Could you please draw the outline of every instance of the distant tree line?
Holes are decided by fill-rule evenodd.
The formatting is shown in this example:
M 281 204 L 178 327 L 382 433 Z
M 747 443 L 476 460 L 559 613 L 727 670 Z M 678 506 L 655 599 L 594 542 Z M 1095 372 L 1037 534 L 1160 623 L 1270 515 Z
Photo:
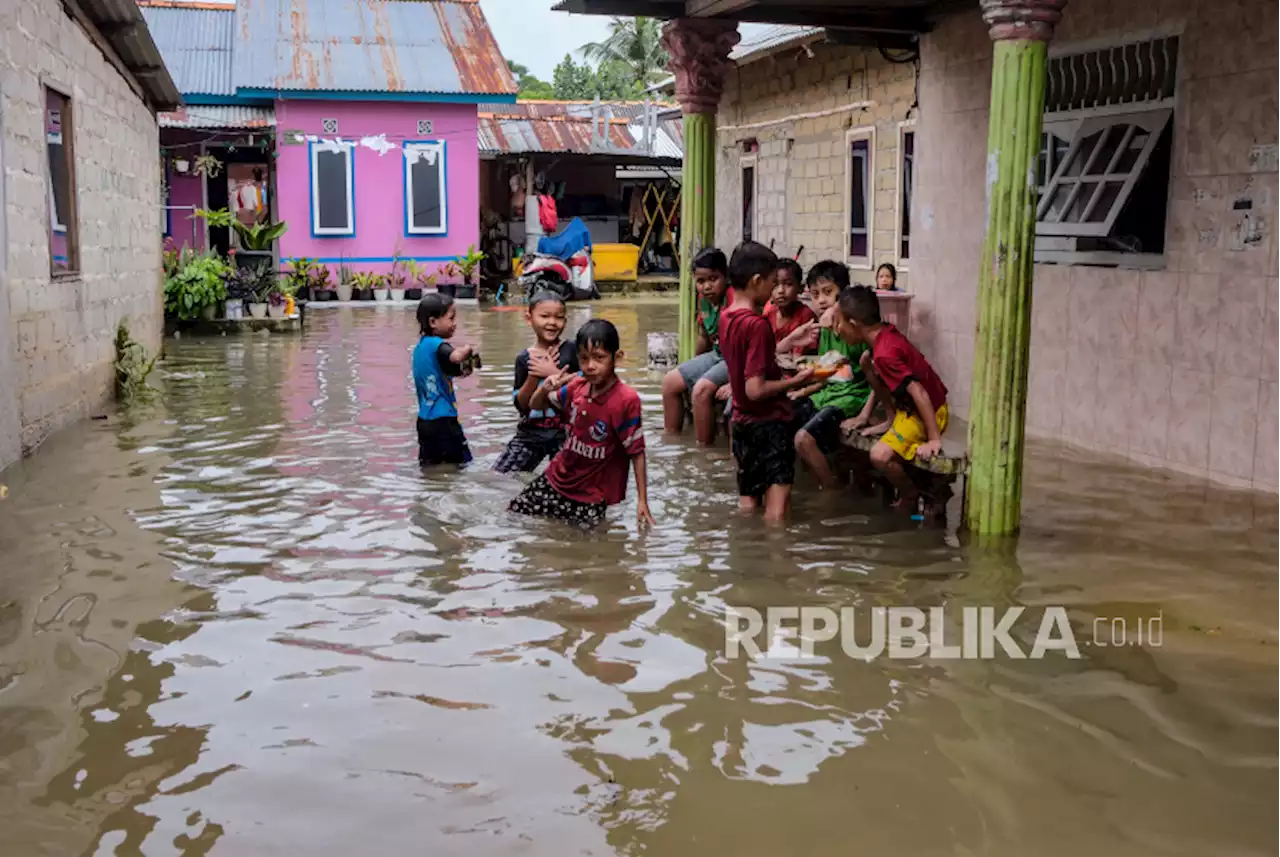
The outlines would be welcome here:
M 651 18 L 616 18 L 611 21 L 609 34 L 604 41 L 586 44 L 579 49 L 584 59 L 578 63 L 570 53 L 554 68 L 552 81 L 548 83 L 531 74 L 526 66 L 508 60 L 508 66 L 518 82 L 520 99 L 590 100 L 597 97 L 603 100 L 630 100 L 642 97 L 645 89 L 664 78 L 668 57 L 660 42 L 661 23 Z

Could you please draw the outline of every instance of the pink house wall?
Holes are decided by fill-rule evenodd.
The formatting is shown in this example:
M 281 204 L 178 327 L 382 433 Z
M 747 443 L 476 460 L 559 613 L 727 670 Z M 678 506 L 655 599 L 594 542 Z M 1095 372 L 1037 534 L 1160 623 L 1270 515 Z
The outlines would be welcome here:
M 178 248 L 187 247 L 202 249 L 205 245 L 205 237 L 202 221 L 192 218 L 193 209 L 203 207 L 203 179 L 199 176 L 175 174 L 171 167 L 168 171 L 169 193 L 169 203 L 171 207 L 168 211 L 169 237 Z
M 275 215 L 290 223 L 288 232 L 280 239 L 280 257 L 312 257 L 332 267 L 344 261 L 355 270 L 388 271 L 393 256 L 431 264 L 451 260 L 479 241 L 479 215 L 477 113 L 476 105 L 393 102 L 276 101 L 278 159 L 276 164 L 278 196 Z M 397 147 L 382 155 L 370 147 L 356 145 L 354 162 L 355 236 L 313 236 L 311 228 L 311 197 L 309 145 L 284 143 L 285 135 L 293 130 L 331 140 L 335 135 L 323 133 L 322 119 L 337 119 L 339 138 L 358 143 L 362 138 L 382 135 Z M 419 119 L 431 119 L 434 127 L 429 139 L 446 142 L 447 235 L 439 236 L 406 236 L 402 142 L 429 138 L 416 132 Z

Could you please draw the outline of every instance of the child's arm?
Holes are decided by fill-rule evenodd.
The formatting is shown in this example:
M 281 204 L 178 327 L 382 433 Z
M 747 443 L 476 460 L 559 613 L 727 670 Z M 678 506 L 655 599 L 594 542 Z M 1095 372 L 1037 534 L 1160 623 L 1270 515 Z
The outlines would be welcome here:
M 917 448 L 916 455 L 922 460 L 928 461 L 941 450 L 941 434 L 937 424 L 935 409 L 927 392 L 919 381 L 911 381 L 907 387 L 907 391 L 925 428 L 928 440 Z
M 632 456 L 632 462 L 636 484 L 637 498 L 637 522 L 641 525 L 654 525 L 656 522 L 648 507 L 647 498 L 647 467 L 646 456 L 644 451 Z
M 710 339 L 704 330 L 699 330 L 695 351 L 695 356 L 703 354 L 711 350 L 713 346 Z
M 547 378 L 539 385 L 530 398 L 530 408 L 534 410 L 545 410 L 549 407 L 558 407 L 558 403 L 552 397 L 572 379 L 574 373 L 562 371 L 555 375 Z
M 804 387 L 813 377 L 814 372 L 810 366 L 802 369 L 793 377 L 768 382 L 763 376 L 754 376 L 746 380 L 745 389 L 748 398 L 755 402 L 783 395 L 796 388 Z
M 516 376 L 517 388 L 515 398 L 516 407 L 522 415 L 527 416 L 532 409 L 531 403 L 532 398 L 540 383 L 546 378 L 555 375 L 559 370 L 552 359 L 541 354 L 537 355 L 529 354 L 526 363 L 522 366 L 518 359 L 516 369 Z
M 787 353 L 801 346 L 806 350 L 817 345 L 818 323 L 812 320 L 802 324 L 778 342 L 776 348 L 779 353 Z

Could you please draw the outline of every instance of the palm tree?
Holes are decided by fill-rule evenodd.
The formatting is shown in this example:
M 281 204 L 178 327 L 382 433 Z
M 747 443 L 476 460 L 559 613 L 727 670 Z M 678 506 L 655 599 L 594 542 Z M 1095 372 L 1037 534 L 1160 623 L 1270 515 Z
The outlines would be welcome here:
M 661 23 L 658 19 L 642 17 L 628 18 L 614 17 L 609 24 L 610 33 L 604 41 L 585 44 L 580 50 L 585 58 L 595 61 L 601 65 L 619 63 L 626 66 L 634 80 L 642 87 L 646 87 L 664 77 L 668 56 L 661 43 Z

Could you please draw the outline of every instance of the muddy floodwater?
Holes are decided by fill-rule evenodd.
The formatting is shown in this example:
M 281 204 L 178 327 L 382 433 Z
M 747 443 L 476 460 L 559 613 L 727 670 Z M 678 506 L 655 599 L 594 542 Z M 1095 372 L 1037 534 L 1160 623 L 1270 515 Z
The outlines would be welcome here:
M 676 328 L 674 301 L 650 298 L 572 307 L 571 330 L 592 313 L 619 324 L 629 356 L 623 375 L 645 398 L 651 501 L 659 526 L 645 535 L 634 526 L 634 492 L 595 535 L 504 512 L 521 483 L 486 471 L 514 428 L 509 365 L 529 336 L 520 314 L 462 307 L 458 340 L 478 344 L 485 368 L 460 384 L 462 418 L 478 460 L 468 472 L 419 472 L 408 367 L 416 332 L 409 309 L 314 309 L 303 334 L 170 341 L 151 408 L 69 428 L 1 477 L 9 493 L 0 503 L 0 853 L 7 857 L 103 855 L 371 855 L 723 855 L 767 857 L 846 855 L 1263 855 L 1277 852 L 1277 501 L 1037 445 L 1028 458 L 1024 532 L 1015 555 L 980 552 L 850 494 L 820 494 L 802 479 L 791 525 L 774 532 L 736 514 L 733 470 L 726 452 L 661 439 L 658 383 L 643 370 L 646 332 Z M 814 657 L 726 658 L 725 608 L 944 606 L 954 618 L 966 606 L 1065 608 L 1082 657 L 975 660 L 848 658 L 835 640 L 817 645 Z M 1014 631 L 1029 646 L 1037 621 Z

